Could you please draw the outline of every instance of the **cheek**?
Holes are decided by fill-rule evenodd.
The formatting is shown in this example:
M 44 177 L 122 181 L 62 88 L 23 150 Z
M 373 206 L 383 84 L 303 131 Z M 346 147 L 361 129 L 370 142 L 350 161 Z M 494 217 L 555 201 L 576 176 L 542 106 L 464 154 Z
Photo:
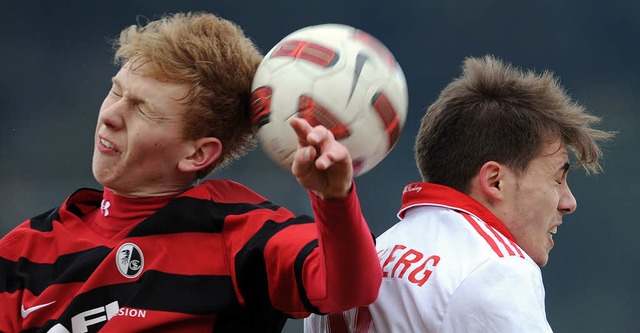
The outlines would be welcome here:
M 542 201 L 541 206 L 544 205 L 546 209 L 548 209 L 550 213 L 555 213 L 557 211 L 561 195 L 560 194 L 560 188 L 557 186 L 553 186 L 543 193 L 541 200 Z
M 514 216 L 517 225 L 517 229 L 523 234 L 528 234 L 534 230 L 547 228 L 547 226 L 555 215 L 557 211 L 558 195 L 557 191 L 552 191 L 548 189 L 538 188 L 533 188 L 526 191 L 520 191 L 515 200 L 515 205 Z
M 531 202 L 530 205 L 532 209 L 536 209 L 538 214 L 542 214 L 549 211 L 550 209 L 555 210 L 557 206 L 559 195 L 559 187 L 555 185 L 555 181 L 553 184 L 547 184 L 545 181 L 545 184 L 536 186 L 531 188 L 528 192 L 528 196 Z
M 151 135 L 145 131 L 137 131 L 129 136 L 128 147 L 128 154 L 130 158 L 134 158 L 138 159 L 147 158 L 154 153 L 154 152 L 159 145 L 157 144 L 158 140 Z
M 535 195 L 531 195 L 531 201 L 528 206 L 529 214 L 528 222 L 532 231 L 538 237 L 544 238 L 543 242 L 546 242 L 546 236 L 548 230 L 556 219 L 558 215 L 558 205 L 559 195 L 557 189 L 552 188 L 537 192 Z
M 156 161 L 169 160 L 173 159 L 175 148 L 179 146 L 177 141 L 175 138 L 158 135 L 154 135 L 155 133 L 151 133 L 146 135 L 136 134 L 133 139 L 135 143 L 134 151 L 136 152 L 136 159 L 144 159 L 150 161 Z
M 534 197 L 532 195 L 532 200 L 529 206 L 530 213 L 533 217 L 536 224 L 545 227 L 550 221 L 552 217 L 556 215 L 557 211 L 557 197 L 558 199 L 557 193 L 551 191 L 547 192 L 543 192 L 538 195 Z

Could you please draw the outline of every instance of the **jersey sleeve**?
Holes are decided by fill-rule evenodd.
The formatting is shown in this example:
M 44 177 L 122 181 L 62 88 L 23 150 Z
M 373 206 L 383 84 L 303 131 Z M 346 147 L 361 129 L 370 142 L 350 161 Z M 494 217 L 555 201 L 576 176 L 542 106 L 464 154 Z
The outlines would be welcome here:
M 309 300 L 319 313 L 337 312 L 372 303 L 377 297 L 382 278 L 382 274 L 375 247 L 374 239 L 362 214 L 359 201 L 354 187 L 346 198 L 340 199 L 323 200 L 314 195 L 310 194 L 317 227 L 319 247 L 307 258 L 303 268 L 303 283 Z
M 239 304 L 251 308 L 253 312 L 268 313 L 275 309 L 295 318 L 305 318 L 311 313 L 323 313 L 336 312 L 371 303 L 376 299 L 382 276 L 372 235 L 362 214 L 355 186 L 346 198 L 323 200 L 309 192 L 314 217 L 294 214 L 286 208 L 271 204 L 260 197 L 253 198 L 245 213 L 241 213 L 236 206 L 234 214 L 226 214 L 223 235 L 230 259 L 229 263 L 237 289 Z M 241 200 L 247 201 L 246 190 Z
M 444 317 L 442 332 L 552 332 L 546 318 L 544 300 L 544 289 L 540 270 L 535 264 L 518 257 L 508 257 L 489 260 L 468 276 L 455 292 Z
M 16 268 L 19 264 L 18 259 L 20 251 L 20 245 L 15 243 L 20 239 L 20 234 L 27 224 L 24 223 L 0 239 L 0 332 L 17 332 L 21 330 L 20 306 L 22 297 L 20 278 L 16 272 Z
M 19 331 L 19 306 L 17 300 L 19 297 L 18 293 L 1 292 L 0 295 L 0 332 L 15 332 Z M 1 273 L 0 278 L 4 278 Z

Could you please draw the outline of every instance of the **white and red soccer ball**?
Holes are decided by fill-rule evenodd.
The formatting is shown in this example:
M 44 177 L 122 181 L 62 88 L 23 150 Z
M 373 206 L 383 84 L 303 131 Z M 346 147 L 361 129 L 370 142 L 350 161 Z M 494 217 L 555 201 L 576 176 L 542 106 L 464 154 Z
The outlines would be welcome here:
M 270 158 L 285 168 L 290 168 L 297 145 L 297 137 L 287 121 L 292 117 L 302 117 L 312 125 L 323 125 L 332 131 L 337 140 L 347 147 L 352 157 L 354 166 L 354 176 L 362 175 L 382 161 L 396 144 L 406 120 L 408 103 L 408 92 L 404 73 L 391 52 L 380 42 L 370 34 L 346 25 L 334 24 L 324 24 L 303 28 L 288 35 L 279 42 L 267 53 L 259 66 L 252 85 L 251 108 L 252 123 L 258 128 L 257 136 L 262 148 Z

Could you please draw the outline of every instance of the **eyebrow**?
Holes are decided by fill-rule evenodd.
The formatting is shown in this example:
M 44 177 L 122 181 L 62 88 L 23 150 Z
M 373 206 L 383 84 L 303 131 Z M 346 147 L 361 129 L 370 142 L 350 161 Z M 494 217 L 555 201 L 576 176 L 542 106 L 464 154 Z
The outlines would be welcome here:
M 563 175 L 569 174 L 568 173 L 570 169 L 571 165 L 569 162 L 568 162 L 566 162 L 558 169 L 562 171 Z
M 146 105 L 150 108 L 152 108 L 147 101 L 139 97 L 135 94 L 133 93 L 129 90 L 130 99 L 138 103 L 139 104 Z M 122 89 L 122 86 L 120 81 L 115 75 L 111 80 L 113 84 L 117 86 L 118 88 Z
M 120 89 L 122 89 L 122 86 L 120 80 L 115 76 L 114 75 L 111 79 L 113 85 L 117 86 Z

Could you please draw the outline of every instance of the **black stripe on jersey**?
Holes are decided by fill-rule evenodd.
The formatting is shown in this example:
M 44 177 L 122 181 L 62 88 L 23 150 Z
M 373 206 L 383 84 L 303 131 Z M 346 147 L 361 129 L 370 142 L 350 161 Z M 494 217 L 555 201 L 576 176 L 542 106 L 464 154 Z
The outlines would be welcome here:
M 98 190 L 87 188 L 82 188 L 75 191 L 69 198 L 66 203 L 66 209 L 73 214 L 79 217 L 83 216 L 84 214 L 83 210 L 78 206 L 80 205 L 87 206 L 100 207 L 103 196 L 103 192 Z
M 257 313 L 261 313 L 274 311 L 269 296 L 269 289 L 264 254 L 264 250 L 268 241 L 276 234 L 283 229 L 292 225 L 298 224 L 315 223 L 311 217 L 303 215 L 281 223 L 277 223 L 273 221 L 266 221 L 263 225 L 238 253 L 235 258 L 238 288 L 246 300 L 247 306 Z
M 301 301 L 307 310 L 314 313 L 321 314 L 320 310 L 317 307 L 313 306 L 309 300 L 304 287 L 302 272 L 304 263 L 306 259 L 313 250 L 318 247 L 318 240 L 316 239 L 307 244 L 298 254 L 295 260 L 295 275 L 298 288 L 298 293 Z
M 51 285 L 75 282 L 84 282 L 93 272 L 109 253 L 112 249 L 105 247 L 97 247 L 88 250 L 60 256 L 55 262 L 51 264 L 33 263 L 25 258 L 21 258 L 16 262 L 0 258 L 0 268 L 6 276 L 6 280 L 0 280 L 0 292 L 12 292 L 23 289 L 28 290 L 35 295 L 39 295 L 44 289 Z M 41 251 L 47 251 L 46 248 Z
M 77 216 L 81 216 L 83 215 L 82 211 L 73 202 L 80 202 L 88 205 L 92 205 L 98 207 L 100 206 L 100 201 L 102 198 L 102 192 L 94 189 L 82 188 L 77 190 L 69 196 L 67 203 L 69 204 L 66 209 Z M 54 221 L 59 221 L 59 213 L 60 207 L 56 207 L 35 217 L 31 218 L 29 222 L 32 229 L 43 232 L 49 232 L 53 230 L 52 225 Z
M 256 314 L 250 311 L 244 311 L 239 313 L 222 313 L 216 316 L 215 325 L 212 333 L 254 333 L 258 332 L 269 333 L 281 333 L 288 317 L 280 312 L 272 312 Z
M 186 232 L 196 232 L 219 233 L 222 231 L 225 218 L 229 215 L 237 215 L 244 214 L 253 210 L 262 209 L 276 210 L 280 207 L 267 201 L 260 204 L 234 203 L 218 203 L 208 200 L 200 199 L 189 197 L 178 197 L 167 204 L 142 222 L 129 233 L 126 237 L 136 237 L 152 235 L 177 233 Z
M 52 231 L 52 223 L 54 220 L 58 220 L 58 212 L 59 208 L 54 208 L 50 210 L 30 219 L 30 227 L 35 230 L 43 232 L 47 232 Z
M 72 204 L 67 207 L 67 209 L 68 211 L 77 216 L 82 216 L 84 215 L 81 209 L 76 204 Z
M 133 308 L 141 310 L 155 310 L 176 313 L 183 313 L 195 315 L 209 315 L 230 310 L 239 315 L 245 310 L 241 308 L 234 292 L 233 283 L 230 276 L 193 276 L 170 274 L 152 270 L 146 272 L 136 281 L 129 283 L 110 285 L 96 288 L 84 294 L 76 296 L 56 322 L 51 320 L 37 330 L 45 332 L 59 322 L 67 328 L 71 328 L 71 318 L 85 311 L 105 306 L 117 300 L 119 308 Z M 90 331 L 94 332 L 102 327 L 104 323 L 90 325 Z

